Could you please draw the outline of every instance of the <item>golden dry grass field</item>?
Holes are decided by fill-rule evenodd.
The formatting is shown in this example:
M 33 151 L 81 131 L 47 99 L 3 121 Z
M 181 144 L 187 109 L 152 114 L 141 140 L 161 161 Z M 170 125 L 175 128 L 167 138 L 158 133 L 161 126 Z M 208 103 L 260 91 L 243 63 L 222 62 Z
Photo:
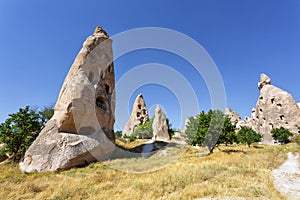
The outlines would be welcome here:
M 201 156 L 201 150 L 190 147 L 184 148 L 173 146 L 167 147 L 163 150 L 164 154 L 175 156 L 171 163 L 166 166 L 164 164 L 156 170 L 153 166 L 158 165 L 162 162 L 168 163 L 161 154 L 161 150 L 148 158 L 138 157 L 117 158 L 113 160 L 102 163 L 95 163 L 83 168 L 76 168 L 58 173 L 52 172 L 35 173 L 27 174 L 21 173 L 17 165 L 7 161 L 0 164 L 0 199 L 131 199 L 195 199 L 207 197 L 220 198 L 235 198 L 239 197 L 247 199 L 285 199 L 275 188 L 273 184 L 272 175 L 271 171 L 277 168 L 287 159 L 287 152 L 300 153 L 300 147 L 292 143 L 287 145 L 270 146 L 258 145 L 251 148 L 244 146 L 240 146 L 228 147 L 222 146 L 212 154 L 207 156 Z M 145 141 L 137 141 L 127 144 L 120 142 L 117 144 L 125 149 L 133 149 L 145 143 Z M 132 170 L 139 173 L 125 172 Z

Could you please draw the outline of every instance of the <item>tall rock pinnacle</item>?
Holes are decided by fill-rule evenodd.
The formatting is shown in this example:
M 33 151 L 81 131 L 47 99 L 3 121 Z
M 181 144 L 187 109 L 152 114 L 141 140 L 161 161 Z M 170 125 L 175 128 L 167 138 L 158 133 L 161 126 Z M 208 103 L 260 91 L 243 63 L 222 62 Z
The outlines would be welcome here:
M 136 98 L 134 103 L 133 105 L 133 109 L 130 117 L 124 129 L 122 134 L 126 136 L 129 136 L 134 134 L 135 133 L 135 129 L 141 124 L 143 124 L 148 121 L 149 121 L 148 113 L 144 99 L 141 93 Z
M 49 121 L 25 154 L 24 160 L 20 165 L 22 171 L 30 172 L 33 171 L 57 171 L 87 164 L 108 157 L 114 149 L 114 132 L 113 128 L 114 124 L 115 98 L 114 90 L 115 84 L 112 45 L 112 41 L 101 27 L 97 27 L 93 35 L 89 36 L 84 43 L 73 64 L 62 86 L 55 108 L 55 112 L 53 117 Z
M 155 114 L 152 126 L 153 132 L 153 136 L 152 140 L 155 141 L 169 141 L 170 139 L 170 137 L 168 131 L 168 126 L 166 118 L 166 116 L 162 111 L 160 106 L 158 105 L 157 105 L 155 110 Z

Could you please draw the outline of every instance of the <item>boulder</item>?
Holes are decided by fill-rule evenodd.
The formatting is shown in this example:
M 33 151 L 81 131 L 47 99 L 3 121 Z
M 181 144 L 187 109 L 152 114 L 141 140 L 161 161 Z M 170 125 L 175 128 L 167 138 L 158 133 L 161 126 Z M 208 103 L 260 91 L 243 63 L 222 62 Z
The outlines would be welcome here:
M 114 132 L 113 128 L 114 124 L 115 97 L 114 90 L 115 84 L 112 47 L 112 41 L 107 34 L 101 27 L 97 27 L 93 35 L 89 36 L 83 44 L 82 48 L 78 54 L 62 86 L 55 108 L 54 116 L 48 122 L 37 138 L 30 147 L 25 154 L 24 160 L 20 164 L 21 170 L 25 172 L 39 171 L 58 171 L 84 165 L 107 158 L 115 150 L 114 139 Z
M 155 109 L 155 114 L 152 126 L 153 132 L 153 136 L 152 140 L 155 141 L 169 141 L 170 139 L 170 137 L 168 131 L 168 127 L 167 123 L 166 116 L 162 111 L 160 106 L 158 104 Z
M 123 136 L 129 136 L 134 134 L 135 133 L 135 129 L 140 125 L 145 123 L 148 121 L 149 121 L 148 113 L 144 99 L 141 93 L 136 97 L 135 101 L 133 105 L 133 109 L 130 117 L 122 133 Z
M 269 84 L 272 81 L 265 75 L 261 75 L 261 80 L 259 84 L 260 91 L 260 95 L 255 108 L 252 110 L 252 114 L 251 118 L 245 121 L 246 125 L 250 127 L 263 136 L 262 143 L 269 144 L 273 143 L 273 139 L 271 135 L 271 129 L 283 127 L 289 130 L 294 134 L 298 134 L 297 126 L 300 126 L 300 110 L 297 104 L 291 95 L 285 91 L 274 86 Z

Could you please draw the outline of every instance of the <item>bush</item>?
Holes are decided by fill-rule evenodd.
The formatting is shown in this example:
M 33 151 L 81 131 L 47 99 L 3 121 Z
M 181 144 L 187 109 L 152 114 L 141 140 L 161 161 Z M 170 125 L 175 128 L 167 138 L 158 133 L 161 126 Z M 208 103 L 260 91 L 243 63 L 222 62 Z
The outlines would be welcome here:
M 282 142 L 286 143 L 290 142 L 290 137 L 294 136 L 293 135 L 289 130 L 282 127 L 281 128 L 277 128 L 272 130 L 271 133 L 272 133 L 272 137 L 276 140 L 280 141 L 278 142 Z
M 293 144 L 294 143 L 298 143 L 296 144 L 300 145 L 300 135 L 295 135 L 292 139 Z
M 251 144 L 256 142 L 260 142 L 262 137 L 262 136 L 256 133 L 252 128 L 244 126 L 242 126 L 238 133 L 237 137 L 237 141 L 243 144 L 247 144 L 250 149 Z

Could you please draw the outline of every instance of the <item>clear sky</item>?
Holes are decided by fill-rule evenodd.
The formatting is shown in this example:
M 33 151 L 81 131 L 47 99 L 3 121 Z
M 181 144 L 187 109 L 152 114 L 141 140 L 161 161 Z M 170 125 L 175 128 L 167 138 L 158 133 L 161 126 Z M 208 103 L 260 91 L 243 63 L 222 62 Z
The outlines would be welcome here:
M 161 27 L 170 29 L 183 33 L 198 42 L 207 52 L 213 60 L 221 73 L 225 85 L 227 100 L 227 106 L 238 112 L 243 117 L 251 114 L 251 109 L 255 106 L 259 93 L 257 86 L 259 75 L 263 72 L 270 76 L 273 84 L 291 93 L 297 102 L 300 100 L 300 0 L 196 0 L 192 1 L 164 0 L 141 1 L 137 0 L 118 1 L 110 0 L 104 1 L 94 0 L 74 1 L 68 0 L 60 1 L 54 0 L 50 1 L 30 0 L 26 1 L 10 0 L 0 0 L 0 67 L 1 71 L 0 86 L 0 121 L 4 121 L 9 113 L 15 112 L 21 107 L 28 105 L 40 107 L 55 103 L 62 83 L 76 55 L 80 49 L 83 41 L 91 34 L 97 25 L 101 25 L 111 36 L 130 29 L 145 27 Z M 115 61 L 116 83 L 128 72 L 137 66 L 149 63 L 159 63 L 173 68 L 188 80 L 197 96 L 200 110 L 208 110 L 210 106 L 210 97 L 203 78 L 199 75 L 187 61 L 172 53 L 153 49 L 133 51 Z M 125 102 L 130 110 L 135 97 L 139 93 L 143 94 L 151 116 L 155 104 L 161 104 L 175 128 L 180 127 L 180 102 L 168 87 L 163 87 L 158 84 L 149 84 L 139 87 L 133 93 L 130 102 Z M 116 116 L 117 121 L 125 121 L 128 116 Z M 117 104 L 122 104 L 122 99 L 118 99 Z

